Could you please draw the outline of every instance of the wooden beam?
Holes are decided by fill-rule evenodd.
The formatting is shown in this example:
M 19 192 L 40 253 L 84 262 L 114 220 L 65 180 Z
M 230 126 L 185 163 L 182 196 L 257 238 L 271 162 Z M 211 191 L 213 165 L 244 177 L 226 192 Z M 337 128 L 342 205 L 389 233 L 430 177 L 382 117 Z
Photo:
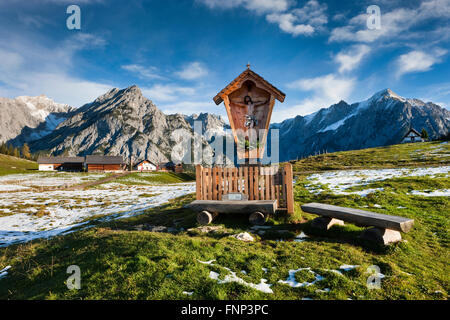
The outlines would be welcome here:
M 371 226 L 405 232 L 409 232 L 413 226 L 414 220 L 412 219 L 396 216 L 381 214 L 357 209 L 340 207 L 326 204 L 312 203 L 301 205 L 302 210 L 305 212 L 316 214 L 323 216 L 334 218 L 348 222 L 364 226 Z
M 202 200 L 202 166 L 200 165 L 196 165 L 196 199 L 198 200 Z
M 267 214 L 274 214 L 277 209 L 277 204 L 276 200 L 261 200 L 235 201 L 201 200 L 196 200 L 186 206 L 188 208 L 194 211 L 198 212 L 207 211 L 211 213 L 225 213 L 223 214 L 236 213 L 247 214 L 258 211 Z
M 286 194 L 286 200 L 287 212 L 291 214 L 294 213 L 294 206 L 293 185 L 293 175 L 292 164 L 286 162 L 285 167 L 285 174 Z

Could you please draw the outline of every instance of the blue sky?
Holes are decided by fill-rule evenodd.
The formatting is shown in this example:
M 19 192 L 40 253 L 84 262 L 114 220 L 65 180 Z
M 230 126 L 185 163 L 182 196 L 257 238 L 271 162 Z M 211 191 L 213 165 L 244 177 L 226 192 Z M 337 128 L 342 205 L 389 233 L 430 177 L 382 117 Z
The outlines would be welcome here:
M 305 115 L 342 100 L 352 103 L 363 100 L 380 90 L 390 88 L 399 95 L 431 101 L 450 108 L 450 0 L 399 1 L 391 0 L 349 1 L 297 0 L 131 0 L 127 1 L 87 0 L 1 0 L 0 8 L 0 96 L 7 97 L 44 94 L 58 102 L 70 104 L 77 107 L 94 99 L 113 87 L 123 88 L 135 84 L 140 86 L 144 94 L 166 113 L 190 113 L 209 112 L 225 115 L 224 106 L 215 106 L 212 100 L 216 93 L 244 70 L 248 61 L 253 69 L 287 94 L 285 102 L 277 104 L 272 119 L 276 122 L 297 115 Z M 66 26 L 66 7 L 76 3 L 81 9 L 81 30 L 68 30 Z M 367 28 L 367 7 L 378 4 L 381 12 L 381 26 L 377 31 Z

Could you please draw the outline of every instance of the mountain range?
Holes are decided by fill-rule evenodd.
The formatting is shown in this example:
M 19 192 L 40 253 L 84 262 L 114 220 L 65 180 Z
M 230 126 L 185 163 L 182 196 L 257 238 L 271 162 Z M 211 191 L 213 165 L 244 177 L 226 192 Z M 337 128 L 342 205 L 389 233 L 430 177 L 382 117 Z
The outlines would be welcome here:
M 396 94 L 388 88 L 375 94 L 367 100 L 359 103 L 349 104 L 343 101 L 306 116 L 299 116 L 271 126 L 280 130 L 280 156 L 281 161 L 297 159 L 318 153 L 352 150 L 390 145 L 399 143 L 411 127 L 419 131 L 426 129 L 431 139 L 438 138 L 448 133 L 450 129 L 450 111 L 431 102 L 426 103 L 417 99 L 406 99 Z
M 171 160 L 175 145 L 185 138 L 193 136 L 193 121 L 201 121 L 203 131 L 222 133 L 229 127 L 221 117 L 213 114 L 203 113 L 197 115 L 165 114 L 150 100 L 143 96 L 141 91 L 136 85 L 123 89 L 112 89 L 92 102 L 78 108 L 56 103 L 44 96 L 34 97 L 19 97 L 15 99 L 0 98 L 0 142 L 6 142 L 18 146 L 26 142 L 30 145 L 32 151 L 60 155 L 79 155 L 98 154 L 121 155 L 134 161 L 145 159 L 160 163 Z M 388 145 L 399 143 L 406 132 L 412 127 L 419 131 L 425 128 L 431 138 L 437 138 L 448 133 L 450 129 L 450 112 L 434 103 L 402 97 L 387 89 L 377 93 L 367 100 L 359 103 L 349 104 L 343 101 L 306 116 L 299 116 L 271 125 L 271 129 L 280 129 L 280 160 L 284 161 L 296 159 L 320 152 L 330 152 Z M 206 137 L 201 141 L 207 148 L 210 137 Z

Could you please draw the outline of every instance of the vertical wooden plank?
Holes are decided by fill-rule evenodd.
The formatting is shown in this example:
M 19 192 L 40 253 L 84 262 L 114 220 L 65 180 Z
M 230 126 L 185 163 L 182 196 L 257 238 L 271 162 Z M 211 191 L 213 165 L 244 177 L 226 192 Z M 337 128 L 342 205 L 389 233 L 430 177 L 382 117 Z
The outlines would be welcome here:
M 208 168 L 203 168 L 202 173 L 203 179 L 203 192 L 202 196 L 203 200 L 208 200 L 208 178 L 207 176 L 208 172 Z
M 238 169 L 234 167 L 232 170 L 233 174 L 233 192 L 238 192 Z
M 271 165 L 270 172 L 271 176 L 270 181 L 270 186 L 271 200 L 275 200 L 276 198 L 274 184 L 274 169 Z
M 259 166 L 255 166 L 254 169 L 254 194 L 255 200 L 259 200 Z
M 286 165 L 285 163 L 286 181 L 286 194 L 287 208 L 287 212 L 291 214 L 294 213 L 294 207 L 293 186 L 293 173 L 292 164 L 288 163 Z
M 196 165 L 196 199 L 198 200 L 202 200 L 202 166 L 200 165 Z
M 228 189 L 228 193 L 233 192 L 233 184 L 231 178 L 231 168 L 227 168 L 228 174 L 227 173 Z
M 270 200 L 271 199 L 270 196 L 270 168 L 266 167 L 265 170 L 265 198 L 266 200 Z
M 223 187 L 222 183 L 223 181 L 222 177 L 223 173 L 223 168 L 219 167 L 218 170 L 217 176 L 218 192 L 218 200 L 222 200 L 223 191 Z
M 213 192 L 213 185 L 212 168 L 209 168 L 208 173 L 208 200 L 212 200 Z
M 213 182 L 213 196 L 214 200 L 219 200 L 219 184 L 217 182 L 217 176 L 219 172 L 219 168 L 218 167 L 214 167 Z
M 244 176 L 244 192 L 248 197 L 248 199 L 250 199 L 249 186 L 249 181 L 248 177 L 249 173 L 249 169 L 246 165 L 243 169 L 244 173 L 243 178 Z
M 280 191 L 279 184 L 275 185 L 275 190 L 276 198 L 278 203 L 278 207 L 281 208 L 282 208 L 282 205 L 280 201 Z M 277 176 L 276 181 L 277 179 L 279 183 L 280 177 L 280 172 L 278 172 L 276 174 Z
M 227 168 L 225 168 L 227 167 L 223 168 L 223 194 L 227 194 L 228 193 L 227 178 Z
M 251 166 L 250 165 L 248 169 L 249 171 L 248 175 L 249 193 L 249 200 L 254 200 L 254 184 L 253 167 Z

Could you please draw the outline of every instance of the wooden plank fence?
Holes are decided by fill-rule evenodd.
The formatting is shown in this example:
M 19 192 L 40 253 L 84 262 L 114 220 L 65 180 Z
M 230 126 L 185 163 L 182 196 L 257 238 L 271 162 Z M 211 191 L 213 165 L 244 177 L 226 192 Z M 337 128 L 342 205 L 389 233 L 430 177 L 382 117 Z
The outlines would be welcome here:
M 277 200 L 279 209 L 285 210 L 289 213 L 294 213 L 293 186 L 293 180 L 292 165 L 288 163 L 281 167 L 247 166 L 241 166 L 238 168 L 222 168 L 220 167 L 206 168 L 200 165 L 196 165 L 196 200 L 222 200 L 223 195 L 233 192 L 246 194 L 249 200 Z

